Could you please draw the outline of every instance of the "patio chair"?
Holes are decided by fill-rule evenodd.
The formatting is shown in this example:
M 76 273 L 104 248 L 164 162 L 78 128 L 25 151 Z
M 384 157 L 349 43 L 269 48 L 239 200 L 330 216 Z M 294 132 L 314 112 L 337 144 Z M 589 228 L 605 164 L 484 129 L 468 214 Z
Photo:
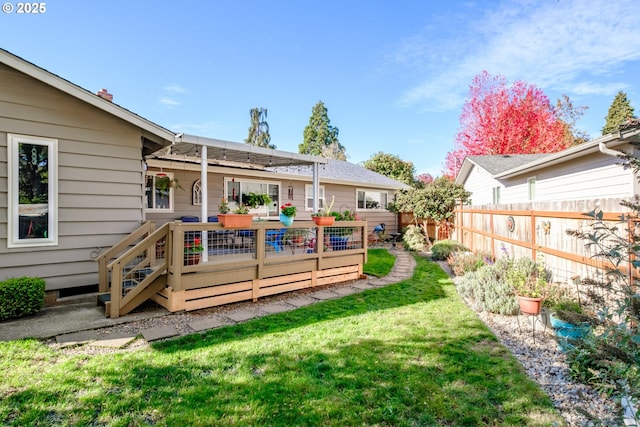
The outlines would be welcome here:
M 271 245 L 275 250 L 275 252 L 283 252 L 283 237 L 286 231 L 286 227 L 278 230 L 267 230 L 266 233 L 265 240 L 266 244 Z

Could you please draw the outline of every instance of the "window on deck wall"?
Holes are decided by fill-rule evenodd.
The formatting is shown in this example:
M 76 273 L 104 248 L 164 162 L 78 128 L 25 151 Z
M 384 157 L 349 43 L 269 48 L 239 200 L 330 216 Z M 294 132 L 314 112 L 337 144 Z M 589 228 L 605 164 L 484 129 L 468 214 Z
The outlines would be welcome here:
M 57 140 L 36 137 L 8 134 L 8 141 L 8 232 L 7 247 L 16 247 L 49 246 L 58 244 L 57 195 Z
M 146 202 L 145 205 L 147 211 L 163 211 L 172 212 L 174 204 L 174 191 L 175 181 L 172 173 L 156 172 L 147 172 L 146 176 L 145 191 Z
M 386 209 L 388 196 L 387 192 L 382 191 L 370 190 L 357 190 L 357 210 L 377 210 Z
M 232 178 L 225 178 L 225 198 L 228 200 L 231 211 L 235 210 L 240 203 L 246 204 L 247 198 L 250 193 L 261 194 L 267 194 L 272 202 L 267 206 L 263 205 L 256 208 L 250 208 L 250 213 L 262 216 L 276 217 L 279 216 L 279 209 L 281 200 L 280 195 L 280 183 L 274 182 L 256 181 Z
M 313 185 L 305 185 L 305 210 L 309 211 L 313 211 Z M 319 204 L 318 209 L 322 209 L 325 205 L 326 201 L 325 196 L 325 191 L 324 186 L 319 186 Z

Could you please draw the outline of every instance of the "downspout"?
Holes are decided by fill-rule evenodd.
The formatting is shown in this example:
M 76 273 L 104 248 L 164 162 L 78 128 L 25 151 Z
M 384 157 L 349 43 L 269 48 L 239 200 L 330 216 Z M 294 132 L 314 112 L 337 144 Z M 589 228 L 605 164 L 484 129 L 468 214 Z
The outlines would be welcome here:
M 617 150 L 609 149 L 604 142 L 599 142 L 599 143 L 598 147 L 600 152 L 606 155 L 617 157 L 621 155 L 626 154 Z
M 312 186 L 313 198 L 313 209 L 312 213 L 319 212 L 319 166 L 318 162 L 314 162 L 313 165 Z

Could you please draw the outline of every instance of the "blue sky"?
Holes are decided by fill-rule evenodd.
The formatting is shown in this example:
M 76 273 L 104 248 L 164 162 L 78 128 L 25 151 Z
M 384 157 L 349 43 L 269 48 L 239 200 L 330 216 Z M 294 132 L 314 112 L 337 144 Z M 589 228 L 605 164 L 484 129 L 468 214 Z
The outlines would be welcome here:
M 540 87 L 554 103 L 565 92 L 576 104 L 590 107 L 577 127 L 596 138 L 605 122 L 604 118 L 616 93 L 622 89 L 640 114 L 640 16 L 637 12 L 637 0 L 437 1 L 421 0 L 263 1 L 216 1 L 46 0 L 46 13 L 35 15 L 0 12 L 0 46 L 93 92 L 106 87 L 113 95 L 116 103 L 171 130 L 243 143 L 248 133 L 250 108 L 267 107 L 272 142 L 281 150 L 297 152 L 313 106 L 322 99 L 351 162 L 359 163 L 381 150 L 414 163 L 417 173 L 441 174 L 446 153 L 452 149 L 461 110 L 473 77 L 483 71 L 503 75 L 511 82 L 519 79 Z

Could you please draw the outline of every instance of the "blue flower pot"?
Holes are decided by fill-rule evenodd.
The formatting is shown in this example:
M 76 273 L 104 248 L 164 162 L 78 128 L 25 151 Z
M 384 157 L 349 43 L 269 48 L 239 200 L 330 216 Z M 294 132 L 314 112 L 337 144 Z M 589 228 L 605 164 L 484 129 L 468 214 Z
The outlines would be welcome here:
M 333 250 L 346 250 L 348 246 L 348 242 L 349 238 L 350 237 L 330 236 L 330 245 Z
M 294 217 L 290 216 L 287 216 L 281 213 L 280 212 L 279 218 L 281 223 L 287 227 L 291 226 L 292 225 L 294 221 Z
M 591 326 L 587 323 L 576 325 L 561 320 L 552 313 L 550 316 L 550 322 L 552 326 L 558 342 L 558 346 L 561 351 L 566 352 L 574 346 L 570 342 L 583 339 L 591 332 Z

